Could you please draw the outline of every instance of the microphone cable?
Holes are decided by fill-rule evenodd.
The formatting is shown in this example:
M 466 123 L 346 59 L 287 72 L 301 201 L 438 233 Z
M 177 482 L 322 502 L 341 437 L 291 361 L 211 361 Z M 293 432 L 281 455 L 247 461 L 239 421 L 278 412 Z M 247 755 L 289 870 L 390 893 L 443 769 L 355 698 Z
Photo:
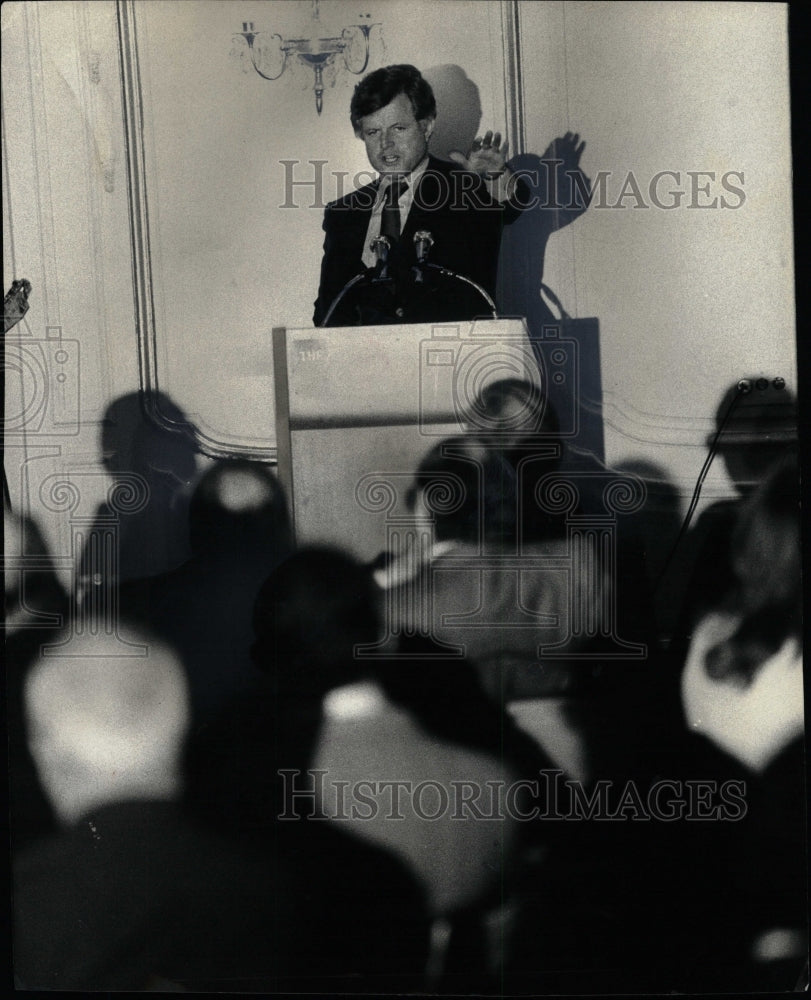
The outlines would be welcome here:
M 368 268 L 356 275 L 347 282 L 332 302 L 327 313 L 319 327 L 325 327 L 336 309 L 348 291 L 362 280 L 368 280 L 371 284 L 391 281 L 387 275 L 388 256 L 391 246 L 389 239 L 382 235 L 371 241 L 370 249 L 374 251 L 377 257 L 377 263 L 374 270 Z
M 722 433 L 729 419 L 741 398 L 752 391 L 752 381 L 745 378 L 739 381 L 736 388 L 736 392 L 725 413 L 712 440 L 709 451 L 698 477 L 688 509 L 678 534 L 652 590 L 657 593 L 669 569 L 675 555 L 690 525 L 700 497 L 702 487 L 717 451 Z
M 348 291 L 355 285 L 368 277 L 368 270 L 357 274 L 347 282 L 332 302 L 328 311 L 321 323 L 319 325 L 320 329 L 326 327 L 328 322 L 336 309 Z
M 498 319 L 497 309 L 494 301 L 483 287 L 473 280 L 463 275 L 453 271 L 443 266 L 425 262 L 421 266 L 425 268 L 437 271 L 444 276 L 460 281 L 474 288 L 487 303 L 493 319 Z

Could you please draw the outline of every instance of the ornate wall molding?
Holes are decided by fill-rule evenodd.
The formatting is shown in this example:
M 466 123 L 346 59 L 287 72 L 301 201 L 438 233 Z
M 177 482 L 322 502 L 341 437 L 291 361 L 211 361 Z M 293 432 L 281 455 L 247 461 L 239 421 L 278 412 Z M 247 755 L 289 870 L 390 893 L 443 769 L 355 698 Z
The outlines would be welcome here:
M 116 5 L 124 126 L 127 191 L 130 225 L 130 243 L 135 325 L 137 341 L 139 382 L 146 416 L 163 429 L 188 436 L 201 453 L 216 458 L 243 457 L 272 462 L 277 462 L 277 449 L 270 438 L 267 448 L 261 442 L 241 440 L 230 431 L 228 437 L 218 435 L 201 421 L 179 421 L 161 409 L 162 394 L 172 395 L 172 385 L 166 385 L 165 351 L 162 339 L 168 332 L 159 328 L 160 279 L 157 234 L 150 231 L 155 224 L 157 208 L 156 192 L 150 181 L 150 156 L 146 144 L 150 129 L 149 89 L 144 36 L 137 0 L 118 0 Z M 498 75 L 503 77 L 503 95 L 506 131 L 513 154 L 525 149 L 525 133 L 522 64 L 520 46 L 520 0 L 503 0 L 491 7 L 490 29 L 501 37 L 503 66 Z
M 512 156 L 526 152 L 526 136 L 524 106 L 524 93 L 520 30 L 520 14 L 521 0 L 502 0 L 501 9 L 501 25 L 503 45 L 504 75 L 504 100 L 507 113 L 507 135 L 509 139 Z
M 117 0 L 117 15 L 125 137 L 135 321 L 139 364 L 139 381 L 145 415 L 162 429 L 190 437 L 200 452 L 214 458 L 246 458 L 275 463 L 277 459 L 277 447 L 259 448 L 231 440 L 218 439 L 190 423 L 174 420 L 160 410 L 162 388 L 160 384 L 158 361 L 158 335 L 154 298 L 153 261 L 150 238 L 150 220 L 144 131 L 145 109 L 139 58 L 136 8 L 134 0 Z

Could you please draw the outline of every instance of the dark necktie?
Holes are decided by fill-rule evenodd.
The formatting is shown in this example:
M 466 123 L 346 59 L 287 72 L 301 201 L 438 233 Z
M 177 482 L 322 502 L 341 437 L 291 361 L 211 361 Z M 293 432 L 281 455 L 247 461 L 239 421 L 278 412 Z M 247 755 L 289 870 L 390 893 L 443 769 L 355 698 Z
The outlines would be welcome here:
M 392 178 L 385 192 L 385 199 L 381 217 L 380 235 L 388 239 L 392 247 L 399 241 L 401 229 L 400 211 L 398 201 L 403 192 L 407 190 L 408 186 L 407 182 L 401 178 Z

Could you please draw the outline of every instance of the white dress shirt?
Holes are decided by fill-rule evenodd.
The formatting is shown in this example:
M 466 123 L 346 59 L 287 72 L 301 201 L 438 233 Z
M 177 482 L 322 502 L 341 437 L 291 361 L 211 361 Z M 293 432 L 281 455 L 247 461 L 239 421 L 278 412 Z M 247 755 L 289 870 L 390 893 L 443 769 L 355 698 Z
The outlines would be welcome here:
M 707 650 L 733 633 L 738 623 L 736 619 L 726 615 L 710 614 L 701 622 L 695 632 L 682 677 L 682 697 L 687 723 L 691 730 L 704 735 L 751 770 L 761 772 L 789 743 L 803 732 L 804 722 L 802 652 L 794 638 L 787 639 L 779 650 L 760 665 L 751 683 L 744 687 L 732 678 L 714 679 L 707 674 L 704 663 Z
M 386 198 L 386 194 L 391 178 L 381 176 L 378 192 L 369 223 L 362 258 L 363 264 L 367 267 L 373 267 L 376 263 L 376 257 L 371 248 L 371 244 L 380 234 L 382 213 Z M 414 193 L 428 165 L 427 155 L 412 172 L 401 177 L 407 184 L 406 189 L 402 192 L 398 201 L 400 212 L 400 230 L 402 234 L 414 197 Z

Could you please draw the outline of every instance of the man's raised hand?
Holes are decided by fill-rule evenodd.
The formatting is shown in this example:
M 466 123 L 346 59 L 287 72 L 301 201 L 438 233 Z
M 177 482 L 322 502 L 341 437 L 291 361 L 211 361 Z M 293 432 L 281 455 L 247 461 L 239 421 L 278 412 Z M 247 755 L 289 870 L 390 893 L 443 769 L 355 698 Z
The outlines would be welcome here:
M 476 173 L 483 177 L 492 179 L 500 176 L 505 172 L 507 159 L 508 145 L 506 141 L 502 144 L 501 133 L 488 130 L 483 137 L 479 136 L 474 139 L 471 149 L 466 156 L 456 150 L 449 153 L 449 158 L 465 169 Z

